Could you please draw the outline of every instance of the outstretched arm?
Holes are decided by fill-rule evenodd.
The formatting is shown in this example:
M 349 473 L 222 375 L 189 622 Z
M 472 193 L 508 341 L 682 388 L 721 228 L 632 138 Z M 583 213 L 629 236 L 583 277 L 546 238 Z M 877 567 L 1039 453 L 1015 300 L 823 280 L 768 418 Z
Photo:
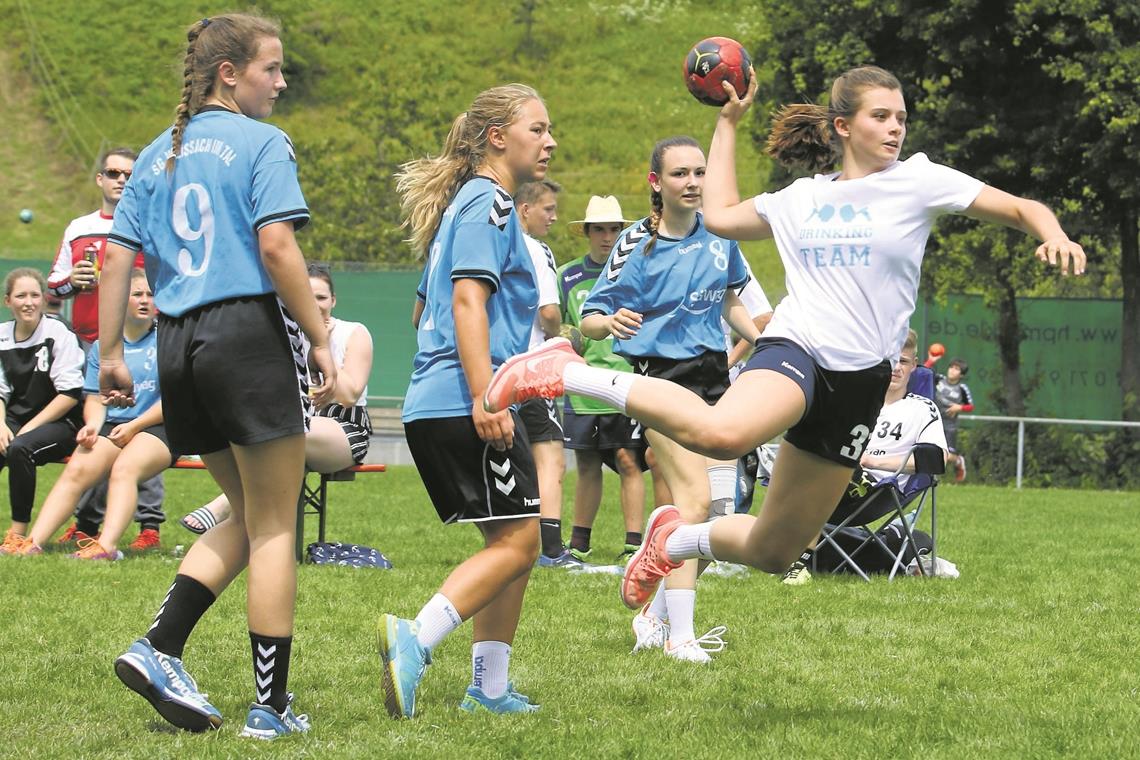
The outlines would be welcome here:
M 971 218 L 997 223 L 1019 230 L 1035 237 L 1043 243 L 1036 249 L 1036 257 L 1052 266 L 1060 266 L 1061 276 L 1067 276 L 1071 270 L 1074 275 L 1084 275 L 1087 258 L 1082 247 L 1068 238 L 1056 217 L 1049 208 L 1039 202 L 1013 195 L 987 185 L 964 213 Z
M 772 238 L 771 226 L 757 212 L 751 200 L 740 201 L 735 170 L 735 150 L 737 125 L 753 101 L 758 88 L 758 83 L 754 71 L 748 91 L 743 99 L 739 98 L 731 84 L 723 83 L 730 99 L 720 111 L 709 151 L 702 205 L 706 227 L 715 234 L 731 240 L 750 240 Z

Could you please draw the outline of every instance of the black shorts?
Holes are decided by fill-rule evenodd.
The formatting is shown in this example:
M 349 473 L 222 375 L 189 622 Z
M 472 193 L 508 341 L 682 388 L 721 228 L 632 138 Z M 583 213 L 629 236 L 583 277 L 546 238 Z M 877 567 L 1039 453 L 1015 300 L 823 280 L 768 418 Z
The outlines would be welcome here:
M 878 416 L 891 376 L 891 365 L 886 360 L 870 368 L 853 371 L 835 371 L 820 367 L 805 350 L 792 341 L 782 338 L 760 338 L 755 351 L 743 370 L 768 369 L 784 375 L 798 384 L 805 395 L 806 409 L 804 416 L 786 432 L 784 439 L 801 449 L 843 465 L 857 466 Z
M 414 420 L 404 424 L 408 447 L 437 513 L 443 523 L 484 521 L 538 517 L 539 505 L 536 469 L 528 440 L 517 411 L 511 409 L 516 431 L 512 449 L 501 453 L 480 439 L 470 416 Z
M 305 432 L 310 411 L 303 334 L 273 293 L 206 304 L 179 317 L 160 315 L 158 335 L 159 378 L 162 392 L 164 421 L 172 448 L 190 454 L 208 454 L 228 448 L 231 444 L 251 445 Z
M 524 402 L 519 407 L 519 415 L 526 429 L 528 438 L 531 444 L 554 441 L 563 442 L 564 432 L 555 400 L 535 397 Z
M 709 404 L 714 405 L 728 389 L 729 383 L 726 352 L 720 352 L 707 351 L 696 357 L 688 359 L 674 359 L 655 357 L 644 357 L 630 360 L 635 372 L 641 375 L 668 380 L 694 392 Z
M 171 448 L 166 430 L 164 424 L 160 423 L 143 429 L 138 433 L 147 433 L 159 439 L 166 447 L 170 453 L 172 465 L 181 455 Z M 124 422 L 105 422 L 99 432 L 99 436 L 110 439 L 110 434 L 112 430 Z
M 360 406 L 344 406 L 333 402 L 315 413 L 315 416 L 329 417 L 337 421 L 344 432 L 349 444 L 352 458 L 355 464 L 359 465 L 363 462 L 368 452 L 372 430 L 371 422 L 366 407 Z
M 643 472 L 649 469 L 645 459 L 645 454 L 648 444 L 644 436 L 644 427 L 637 421 L 623 414 L 575 414 L 567 407 L 563 422 L 565 448 L 578 451 L 597 451 L 601 456 L 603 463 L 615 472 L 620 472 L 616 462 L 617 450 L 624 449 L 635 453 L 639 466 Z

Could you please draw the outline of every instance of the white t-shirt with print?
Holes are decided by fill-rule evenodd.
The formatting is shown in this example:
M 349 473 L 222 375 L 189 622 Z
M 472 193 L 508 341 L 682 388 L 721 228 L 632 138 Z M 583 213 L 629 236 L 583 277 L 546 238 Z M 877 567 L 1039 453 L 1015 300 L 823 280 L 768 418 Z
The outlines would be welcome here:
M 764 337 L 785 337 L 799 344 L 824 368 L 842 371 L 866 369 L 886 359 L 895 362 L 906 336 L 909 319 L 915 308 L 921 262 L 932 225 L 938 216 L 962 211 L 971 205 L 983 187 L 983 182 L 948 167 L 933 163 L 921 152 L 882 171 L 858 179 L 835 182 L 836 173 L 800 179 L 780 191 L 756 196 L 753 203 L 759 215 L 770 223 L 786 274 L 787 295 L 778 305 Z
M 533 263 L 538 287 L 538 309 L 551 304 L 558 306 L 560 302 L 559 297 L 557 278 L 557 270 L 552 252 L 548 246 L 528 234 L 524 234 L 524 238 Z M 533 348 L 545 341 L 546 337 L 543 331 L 539 314 L 536 312 L 535 320 L 532 329 L 529 348 Z
M 882 408 L 863 454 L 878 457 L 895 457 L 905 455 L 918 443 L 933 443 L 945 451 L 947 444 L 938 408 L 930 399 L 914 394 L 910 394 Z M 869 469 L 867 471 L 878 480 L 893 474 L 893 470 L 888 471 Z M 904 491 L 911 476 L 905 473 L 899 476 L 899 488 Z

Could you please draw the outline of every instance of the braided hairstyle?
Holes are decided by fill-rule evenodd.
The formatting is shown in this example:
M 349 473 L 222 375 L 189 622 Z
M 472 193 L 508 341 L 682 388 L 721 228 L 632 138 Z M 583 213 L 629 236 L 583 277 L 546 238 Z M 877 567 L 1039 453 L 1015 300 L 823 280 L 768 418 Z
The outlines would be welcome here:
M 699 143 L 692 137 L 681 135 L 662 139 L 656 143 L 650 156 L 650 172 L 660 177 L 663 168 L 664 155 L 669 149 L 682 146 L 700 148 Z M 649 240 L 643 252 L 647 256 L 652 252 L 658 237 L 658 230 L 663 212 L 663 198 L 659 191 L 651 189 L 651 211 L 645 223 L 650 236 Z
M 783 106 L 772 114 L 772 128 L 765 146 L 765 153 L 786 167 L 797 167 L 813 172 L 822 172 L 833 168 L 842 155 L 842 144 L 834 129 L 834 120 L 839 117 L 851 120 L 859 109 L 863 92 L 869 89 L 881 87 L 901 91 L 901 84 L 894 75 L 882 68 L 868 65 L 851 69 L 837 77 L 832 86 L 828 107 L 811 104 L 793 104 Z
M 263 38 L 279 38 L 281 29 L 274 20 L 247 13 L 235 13 L 206 18 L 190 26 L 187 31 L 187 50 L 184 62 L 184 79 L 181 99 L 176 109 L 176 117 L 172 132 L 172 153 L 166 161 L 166 171 L 171 173 L 182 147 L 183 134 L 190 118 L 202 108 L 206 100 L 214 93 L 220 64 L 228 60 L 240 71 L 256 57 Z
M 488 131 L 492 127 L 506 128 L 517 120 L 528 101 L 542 99 L 533 88 L 522 84 L 509 84 L 488 89 L 478 95 L 468 110 L 455 119 L 449 132 L 441 155 L 413 160 L 403 164 L 396 176 L 404 220 L 401 226 L 412 231 L 408 240 L 416 254 L 426 255 L 444 212 L 459 188 L 474 175 L 486 156 Z

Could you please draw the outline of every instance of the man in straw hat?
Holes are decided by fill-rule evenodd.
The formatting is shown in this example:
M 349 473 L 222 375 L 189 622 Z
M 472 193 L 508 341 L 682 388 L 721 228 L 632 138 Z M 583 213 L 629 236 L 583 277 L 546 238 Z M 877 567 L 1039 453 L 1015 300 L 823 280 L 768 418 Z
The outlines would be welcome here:
M 574 450 L 578 475 L 570 550 L 576 559 L 584 562 L 590 553 L 590 533 L 602 498 L 602 463 L 621 475 L 621 500 L 626 530 L 623 555 L 629 556 L 640 546 L 645 494 L 642 472 L 646 445 L 640 425 L 615 409 L 595 400 L 566 394 L 563 425 L 566 447 Z M 602 273 L 612 247 L 629 220 L 624 219 L 619 201 L 613 196 L 591 196 L 584 219 L 569 222 L 570 229 L 581 230 L 590 245 L 587 254 L 562 266 L 558 271 L 563 323 L 578 328 L 581 322 L 581 309 L 595 282 Z M 631 366 L 612 351 L 612 336 L 600 342 L 583 338 L 583 356 L 590 365 L 631 372 Z

